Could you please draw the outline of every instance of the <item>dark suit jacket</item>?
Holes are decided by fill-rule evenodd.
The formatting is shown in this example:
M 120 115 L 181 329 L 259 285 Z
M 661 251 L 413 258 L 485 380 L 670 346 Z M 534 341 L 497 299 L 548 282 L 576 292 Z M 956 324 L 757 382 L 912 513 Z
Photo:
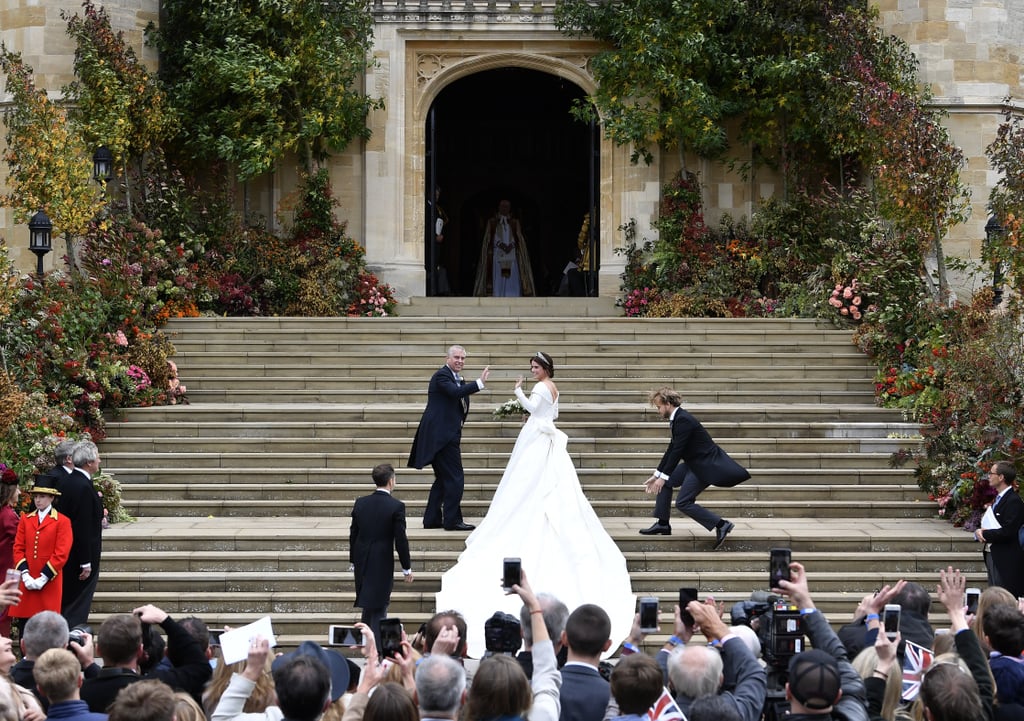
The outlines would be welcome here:
M 354 564 L 356 593 L 355 606 L 365 608 L 383 608 L 389 605 L 394 579 L 394 551 L 397 551 L 403 569 L 411 569 L 410 551 L 406 532 L 405 505 L 384 491 L 377 491 L 370 495 L 357 499 L 352 510 L 349 545 L 350 551 L 350 563 Z
M 1024 502 L 1012 488 L 1007 491 L 992 510 L 1001 527 L 997 529 L 990 529 L 983 532 L 984 540 L 991 544 L 991 552 L 992 560 L 999 573 L 1002 585 L 1016 597 L 1024 595 L 1024 552 L 1020 547 L 1018 535 L 1019 530 L 1024 523 Z
M 671 422 L 671 441 L 657 468 L 660 473 L 670 476 L 681 460 L 703 482 L 711 485 L 732 487 L 750 478 L 749 473 L 716 444 L 703 426 L 693 415 L 679 407 L 675 412 Z
M 567 665 L 561 669 L 562 683 L 559 697 L 561 705 L 559 721 L 602 721 L 610 699 L 610 684 L 594 669 L 580 665 Z
M 94 571 L 98 569 L 101 553 L 103 508 L 102 503 L 89 477 L 76 469 L 58 482 L 57 489 L 62 494 L 54 499 L 54 508 L 70 519 L 74 541 L 67 565 L 71 570 L 67 571 L 68 578 L 77 578 L 79 566 L 91 563 Z
M 451 369 L 446 365 L 433 374 L 428 387 L 428 401 L 415 436 L 408 461 L 408 467 L 421 468 L 431 463 L 435 455 L 449 443 L 458 442 L 461 438 L 462 427 L 468 413 L 470 395 L 480 390 L 477 381 L 463 381 L 459 383 Z

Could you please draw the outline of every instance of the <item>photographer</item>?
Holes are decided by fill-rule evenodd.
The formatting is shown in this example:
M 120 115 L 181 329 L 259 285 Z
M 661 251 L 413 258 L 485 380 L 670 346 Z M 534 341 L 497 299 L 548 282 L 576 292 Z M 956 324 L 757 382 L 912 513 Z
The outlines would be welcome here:
M 529 611 L 533 643 L 534 671 L 532 681 L 528 679 L 517 661 L 502 651 L 483 660 L 474 676 L 465 707 L 464 721 L 484 721 L 497 718 L 528 718 L 532 721 L 558 721 L 560 711 L 559 692 L 561 677 L 558 672 L 554 648 L 548 633 L 540 603 L 530 587 L 524 570 L 519 584 L 514 585 L 511 590 L 518 594 Z M 509 648 L 510 642 L 502 648 Z
M 789 566 L 791 579 L 779 581 L 779 587 L 772 590 L 789 598 L 800 609 L 805 631 L 814 649 L 796 655 L 790 660 L 786 696 L 792 706 L 788 721 L 820 721 L 825 718 L 849 721 L 867 721 L 866 693 L 863 681 L 848 660 L 844 646 L 823 615 L 816 609 L 808 587 L 805 569 L 800 563 L 792 562 Z
M 679 605 L 675 606 L 675 634 L 658 655 L 659 666 L 664 663 L 678 704 L 684 714 L 688 714 L 693 701 L 702 696 L 716 693 L 738 712 L 743 721 L 757 721 L 761 717 L 767 690 L 766 673 L 743 639 L 733 633 L 723 621 L 713 601 L 703 603 L 692 601 L 685 607 L 695 620 L 692 628 L 683 622 Z M 699 628 L 711 645 L 686 645 L 695 628 Z M 674 644 L 671 653 L 667 650 Z
M 48 701 L 38 691 L 33 674 L 35 662 L 46 651 L 52 649 L 66 649 L 72 652 L 78 660 L 85 678 L 93 678 L 99 674 L 100 666 L 95 663 L 92 634 L 82 628 L 77 628 L 69 633 L 68 625 L 63 616 L 53 611 L 41 611 L 30 618 L 25 624 L 20 642 L 23 658 L 12 667 L 10 675 L 12 680 L 22 687 L 32 689 L 41 702 L 44 712 L 48 707 Z
M 98 650 L 105 666 L 96 677 L 87 679 L 81 688 L 81 698 L 87 702 L 91 711 L 102 713 L 106 711 L 121 689 L 145 678 L 163 681 L 173 688 L 183 690 L 194 696 L 201 693 L 212 672 L 207 658 L 198 641 L 164 611 L 150 604 L 135 609 L 132 614 L 113 614 L 104 621 L 99 630 Z M 157 669 L 151 674 L 140 674 L 140 662 L 143 657 L 143 624 L 158 624 L 167 635 L 169 649 L 181 663 L 170 670 Z

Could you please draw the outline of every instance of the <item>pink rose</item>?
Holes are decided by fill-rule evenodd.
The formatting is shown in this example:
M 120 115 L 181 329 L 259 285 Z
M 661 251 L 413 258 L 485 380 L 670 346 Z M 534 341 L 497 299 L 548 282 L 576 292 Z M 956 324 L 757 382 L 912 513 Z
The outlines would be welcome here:
M 840 313 L 845 316 L 845 315 L 849 315 L 849 310 L 845 307 L 840 309 Z
M 859 296 L 855 296 L 852 300 L 852 304 L 855 306 L 860 306 L 862 302 L 862 298 Z
M 843 297 L 847 299 L 849 299 L 853 297 L 853 292 L 851 288 L 847 287 L 843 292 Z

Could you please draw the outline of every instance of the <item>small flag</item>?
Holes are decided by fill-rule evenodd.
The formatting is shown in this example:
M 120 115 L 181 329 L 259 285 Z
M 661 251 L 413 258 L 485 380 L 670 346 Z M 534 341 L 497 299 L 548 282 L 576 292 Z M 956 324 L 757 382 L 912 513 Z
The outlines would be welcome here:
M 663 688 L 663 693 L 651 708 L 647 712 L 650 721 L 687 721 L 685 716 L 675 701 L 673 697 L 667 688 Z
M 932 663 L 934 655 L 931 650 L 918 645 L 910 641 L 906 641 L 903 665 L 902 686 L 902 700 L 907 702 L 915 700 L 918 695 L 924 673 Z

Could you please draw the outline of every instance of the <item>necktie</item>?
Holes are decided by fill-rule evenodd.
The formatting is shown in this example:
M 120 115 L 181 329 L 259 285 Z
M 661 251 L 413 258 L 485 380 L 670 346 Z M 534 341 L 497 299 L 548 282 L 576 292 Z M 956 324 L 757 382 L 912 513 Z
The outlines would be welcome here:
M 460 402 L 464 416 L 468 415 L 468 398 L 465 396 L 460 397 Z M 460 387 L 463 385 L 463 381 L 462 376 L 456 375 L 456 379 Z

